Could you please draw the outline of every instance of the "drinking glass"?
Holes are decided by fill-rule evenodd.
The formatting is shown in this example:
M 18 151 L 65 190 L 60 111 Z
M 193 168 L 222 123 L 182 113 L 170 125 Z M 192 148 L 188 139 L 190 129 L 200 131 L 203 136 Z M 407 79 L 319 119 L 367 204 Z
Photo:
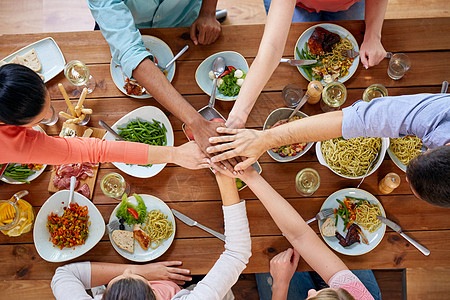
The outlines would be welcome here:
M 130 186 L 120 174 L 113 172 L 109 173 L 102 177 L 101 182 L 101 189 L 106 196 L 119 200 L 121 200 L 123 194 L 126 193 L 128 196 L 130 192 Z
M 322 99 L 320 105 L 323 111 L 326 112 L 332 111 L 340 109 L 340 106 L 346 101 L 347 95 L 347 90 L 344 84 L 340 82 L 334 81 L 325 86 L 322 92 Z
M 368 102 L 375 98 L 384 97 L 388 96 L 388 92 L 386 88 L 382 85 L 380 84 L 372 84 L 364 91 L 362 100 Z
M 47 114 L 44 119 L 41 120 L 40 123 L 46 125 L 50 126 L 54 125 L 58 121 L 59 117 L 52 105 L 50 105 L 49 110 Z
M 290 108 L 295 108 L 303 97 L 303 91 L 301 87 L 297 84 L 293 83 L 289 83 L 283 88 L 282 93 L 282 97 L 285 102 L 286 106 Z
M 320 184 L 320 178 L 319 174 L 315 169 L 311 168 L 305 168 L 298 172 L 296 176 L 295 182 L 296 190 L 300 195 L 305 196 L 310 196 L 319 188 Z
M 390 78 L 395 80 L 399 80 L 400 79 L 404 76 L 406 72 L 411 66 L 411 61 L 409 57 L 405 54 L 401 53 L 396 53 L 398 54 L 395 54 L 390 58 L 389 65 L 387 72 Z
M 73 86 L 71 87 L 67 87 L 66 89 L 72 96 L 76 96 L 80 95 L 84 87 L 86 87 L 89 93 L 93 92 L 96 86 L 96 82 L 92 75 L 90 75 L 89 68 L 82 62 L 78 60 L 72 60 L 65 65 L 64 70 L 64 74 L 66 78 Z

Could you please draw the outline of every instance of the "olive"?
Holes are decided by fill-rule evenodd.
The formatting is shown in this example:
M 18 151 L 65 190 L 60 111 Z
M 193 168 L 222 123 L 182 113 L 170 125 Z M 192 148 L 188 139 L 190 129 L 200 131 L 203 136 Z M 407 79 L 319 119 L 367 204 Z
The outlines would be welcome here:
M 120 224 L 119 227 L 120 230 L 125 230 L 125 228 L 124 224 Z

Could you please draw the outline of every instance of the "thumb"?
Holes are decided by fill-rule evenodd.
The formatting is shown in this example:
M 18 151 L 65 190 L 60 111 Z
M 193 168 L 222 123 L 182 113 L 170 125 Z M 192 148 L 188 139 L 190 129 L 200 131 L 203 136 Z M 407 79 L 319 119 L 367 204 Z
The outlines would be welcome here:
M 191 26 L 190 29 L 190 37 L 194 44 L 194 45 L 198 45 L 197 34 L 196 36 L 197 32 L 197 28 L 196 23 L 195 21 Z
M 294 250 L 292 256 L 292 260 L 293 264 L 298 265 L 299 259 L 300 259 L 300 255 L 296 249 L 294 247 Z
M 360 56 L 361 62 L 366 69 L 369 67 L 368 59 L 366 55 L 366 52 L 362 52 L 364 53 L 360 53 Z
M 235 171 L 245 170 L 246 169 L 251 166 L 254 161 L 253 162 L 252 158 L 248 158 L 243 161 L 237 164 L 234 169 L 235 169 Z

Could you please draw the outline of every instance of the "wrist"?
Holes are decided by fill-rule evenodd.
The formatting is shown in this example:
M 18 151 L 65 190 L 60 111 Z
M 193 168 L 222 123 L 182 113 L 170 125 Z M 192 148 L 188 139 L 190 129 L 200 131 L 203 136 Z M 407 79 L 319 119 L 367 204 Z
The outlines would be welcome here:
M 165 149 L 167 150 L 168 162 L 171 163 L 176 164 L 175 158 L 178 157 L 177 151 L 178 153 L 178 147 L 170 146 L 166 146 Z
M 196 128 L 198 128 L 198 126 L 202 126 L 207 120 L 204 118 L 198 113 L 194 114 L 193 114 L 186 119 L 185 123 L 190 129 L 195 131 Z

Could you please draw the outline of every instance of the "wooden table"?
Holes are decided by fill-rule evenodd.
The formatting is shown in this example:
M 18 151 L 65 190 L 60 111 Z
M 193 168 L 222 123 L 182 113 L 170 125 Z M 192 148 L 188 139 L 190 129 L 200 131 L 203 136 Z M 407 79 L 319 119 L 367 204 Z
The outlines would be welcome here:
M 381 243 L 370 253 L 354 257 L 339 255 L 348 266 L 355 269 L 370 268 L 376 269 L 433 266 L 450 266 L 450 224 L 449 211 L 435 207 L 413 196 L 405 179 L 405 175 L 386 155 L 385 160 L 377 171 L 365 180 L 361 188 L 373 194 L 382 202 L 388 217 L 400 224 L 408 234 L 431 250 L 431 255 L 427 258 L 396 233 L 388 229 Z M 384 60 L 377 66 L 366 70 L 360 66 L 352 78 L 345 83 L 348 89 L 347 106 L 360 99 L 365 88 L 376 82 L 388 87 L 389 95 L 398 95 L 440 91 L 441 81 L 450 79 L 450 36 L 447 31 L 450 26 L 450 18 L 432 19 L 386 20 L 383 29 L 383 44 L 387 51 L 408 53 L 413 65 L 402 80 L 396 81 L 390 79 L 386 73 L 388 60 Z M 89 125 L 96 127 L 100 118 L 111 125 L 128 112 L 144 105 L 154 105 L 166 111 L 175 131 L 175 142 L 178 146 L 186 141 L 181 128 L 181 122 L 164 109 L 155 99 L 139 100 L 125 96 L 114 85 L 109 72 L 110 52 L 107 44 L 100 32 L 75 32 L 70 33 L 3 35 L 0 40 L 0 57 L 4 57 L 24 46 L 51 35 L 60 47 L 67 61 L 78 59 L 87 63 L 98 84 L 94 92 L 88 96 L 85 105 L 95 111 Z M 168 165 L 156 177 L 145 179 L 134 178 L 124 174 L 125 179 L 130 183 L 134 192 L 150 194 L 160 198 L 170 206 L 215 230 L 223 233 L 223 221 L 219 191 L 210 170 L 190 171 L 174 165 Z M 315 215 L 328 195 L 342 188 L 355 187 L 359 181 L 343 179 L 318 163 L 313 147 L 307 154 L 290 163 L 276 163 L 265 153 L 259 160 L 263 169 L 263 177 L 307 219 Z M 194 74 L 197 67 L 204 58 L 218 51 L 233 50 L 243 54 L 250 64 L 254 60 L 263 31 L 264 25 L 224 26 L 221 38 L 211 46 L 193 46 L 186 28 L 144 30 L 143 33 L 161 37 L 175 53 L 188 43 L 192 48 L 179 59 L 173 84 L 176 89 L 197 109 L 206 105 L 209 97 L 202 92 L 195 82 Z M 0 234 L 0 280 L 50 280 L 58 264 L 43 261 L 35 250 L 32 234 L 27 234 L 13 239 Z M 252 237 L 252 256 L 245 273 L 268 272 L 271 257 L 290 246 L 263 207 L 248 188 L 239 193 L 246 201 Z M 180 260 L 195 274 L 206 274 L 223 250 L 223 243 L 200 229 L 189 227 L 177 220 L 176 240 L 160 260 Z M 294 67 L 282 63 L 276 70 L 264 89 L 248 119 L 247 127 L 260 129 L 271 111 L 283 106 L 280 92 L 285 84 L 295 82 L 306 88 L 307 82 Z M 50 175 L 49 166 L 45 173 L 28 185 L 16 185 L 0 184 L 0 199 L 7 199 L 22 188 L 31 192 L 26 198 L 34 207 L 36 213 L 50 194 L 47 190 Z M 306 167 L 314 167 L 321 175 L 321 187 L 311 198 L 299 197 L 294 188 L 294 179 L 297 172 Z M 128 262 L 113 249 L 106 235 L 93 249 L 74 261 Z M 380 195 L 376 184 L 389 172 L 396 172 L 401 176 L 402 184 L 390 195 Z M 117 202 L 103 195 L 97 179 L 93 200 L 106 221 Z M 283 57 L 293 57 L 293 49 L 298 36 L 312 24 L 300 23 L 292 25 Z M 66 79 L 62 73 L 47 83 L 51 93 L 52 103 L 58 112 L 66 106 L 56 85 Z M 338 23 L 350 31 L 360 44 L 363 37 L 364 25 L 362 21 Z M 216 101 L 216 108 L 227 117 L 233 103 Z M 321 113 L 319 105 L 307 105 L 301 110 L 310 115 Z M 119 171 L 111 164 L 105 163 L 100 166 L 99 178 L 110 171 Z M 44 128 L 49 135 L 57 135 L 63 122 L 59 121 L 55 126 Z M 303 261 L 298 270 L 309 270 Z M 313 229 L 318 231 L 317 224 L 312 224 Z

